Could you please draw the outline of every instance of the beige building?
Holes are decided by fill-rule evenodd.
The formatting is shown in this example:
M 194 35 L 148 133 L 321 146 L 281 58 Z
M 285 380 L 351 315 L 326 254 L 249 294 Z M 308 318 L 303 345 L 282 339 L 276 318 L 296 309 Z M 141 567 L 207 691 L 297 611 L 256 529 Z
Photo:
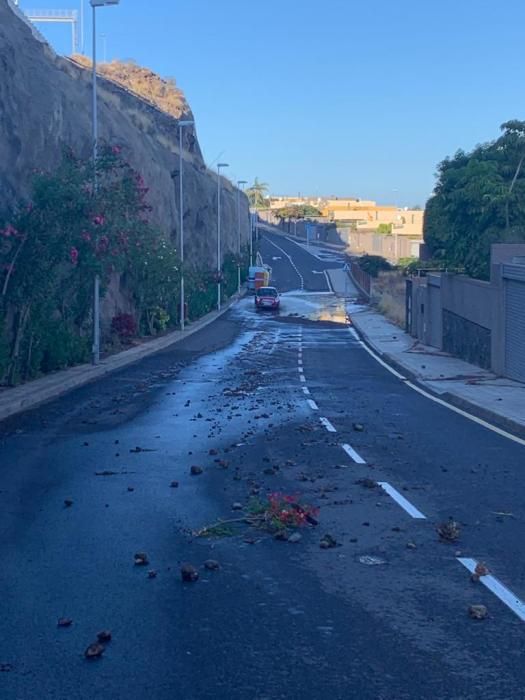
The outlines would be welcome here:
M 292 206 L 299 206 L 310 205 L 320 209 L 325 201 L 320 198 L 301 197 L 299 196 L 295 197 L 287 196 L 272 196 L 270 198 L 270 209 L 274 210 Z
M 347 199 L 332 199 L 323 201 L 322 213 L 331 221 L 338 223 L 349 223 L 356 231 L 376 231 L 382 224 L 391 225 L 393 233 L 422 239 L 423 229 L 423 218 L 424 212 L 421 210 L 377 205 L 375 201 L 369 200 Z
M 320 210 L 323 217 L 337 224 L 348 224 L 356 231 L 377 231 L 381 224 L 393 227 L 391 232 L 403 236 L 408 236 L 422 240 L 424 211 L 415 209 L 401 208 L 391 205 L 378 205 L 375 201 L 356 198 L 321 198 L 307 197 L 271 196 L 270 201 L 270 209 L 275 210 L 290 206 L 311 205 Z

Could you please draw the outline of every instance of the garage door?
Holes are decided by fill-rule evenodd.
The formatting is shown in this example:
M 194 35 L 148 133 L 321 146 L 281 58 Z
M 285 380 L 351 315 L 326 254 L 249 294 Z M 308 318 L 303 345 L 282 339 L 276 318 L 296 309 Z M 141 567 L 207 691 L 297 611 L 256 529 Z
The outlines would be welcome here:
M 525 266 L 523 282 L 513 275 L 514 279 L 505 278 L 505 355 L 506 375 L 515 380 L 525 382 Z

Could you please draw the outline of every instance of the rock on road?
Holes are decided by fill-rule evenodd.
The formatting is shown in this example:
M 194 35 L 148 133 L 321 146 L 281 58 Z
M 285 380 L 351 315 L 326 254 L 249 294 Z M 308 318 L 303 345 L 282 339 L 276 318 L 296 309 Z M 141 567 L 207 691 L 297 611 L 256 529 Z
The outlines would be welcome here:
M 330 698 L 345 700 L 510 699 L 523 697 L 525 674 L 520 658 L 525 629 L 517 613 L 480 581 L 474 583 L 458 556 L 481 561 L 518 601 L 525 599 L 525 574 L 521 549 L 525 537 L 520 490 L 524 448 L 420 396 L 374 360 L 349 330 L 343 300 L 331 294 L 323 270 L 341 266 L 339 261 L 318 258 L 284 237 L 264 232 L 260 250 L 273 269 L 274 282 L 283 292 L 280 315 L 257 313 L 247 297 L 216 322 L 169 350 L 22 416 L 0 423 L 0 530 L 3 542 L 0 575 L 0 697 L 10 700 L 226 698 L 230 700 Z M 273 492 L 294 494 L 319 508 L 319 525 L 301 529 L 299 542 L 279 541 L 246 525 L 217 537 L 196 537 L 194 532 L 220 518 L 236 520 L 249 500 Z M 85 659 L 84 652 L 102 630 L 112 631 L 101 658 Z M 444 542 L 435 529 L 451 518 L 458 524 L 459 540 Z M 184 584 L 180 571 L 185 563 L 195 567 L 199 580 Z M 488 614 L 476 619 L 470 606 L 485 606 Z M 134 563 L 137 552 L 148 556 L 145 567 Z

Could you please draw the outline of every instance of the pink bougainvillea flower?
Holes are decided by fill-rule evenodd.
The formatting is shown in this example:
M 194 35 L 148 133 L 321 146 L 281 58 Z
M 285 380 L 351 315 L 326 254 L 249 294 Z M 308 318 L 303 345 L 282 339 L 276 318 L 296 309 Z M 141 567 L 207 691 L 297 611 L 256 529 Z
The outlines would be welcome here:
M 93 224 L 99 226 L 101 226 L 105 224 L 105 218 L 103 214 L 98 214 L 100 215 L 96 215 L 93 219 Z
M 122 150 L 120 146 L 116 145 L 114 145 L 113 147 L 112 145 L 111 151 L 113 155 L 118 155 L 120 154 Z
M 70 251 L 70 257 L 71 263 L 75 266 L 78 264 L 79 252 L 76 247 L 72 247 Z
M 89 232 L 85 232 L 85 231 L 81 233 L 81 237 L 84 241 L 89 242 L 91 241 L 91 235 Z
M 2 232 L 3 237 L 11 237 L 11 236 L 15 237 L 18 235 L 18 231 L 10 224 L 8 224 Z

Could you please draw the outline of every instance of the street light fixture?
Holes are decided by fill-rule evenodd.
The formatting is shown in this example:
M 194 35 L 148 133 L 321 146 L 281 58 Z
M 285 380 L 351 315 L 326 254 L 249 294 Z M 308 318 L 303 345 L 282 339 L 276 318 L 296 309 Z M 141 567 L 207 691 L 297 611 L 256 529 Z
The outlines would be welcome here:
M 222 168 L 230 167 L 228 163 L 217 163 L 217 185 L 218 189 L 217 194 L 217 308 L 219 312 L 221 308 L 221 228 L 221 176 L 220 172 Z
M 240 200 L 241 188 L 244 192 L 244 186 L 248 182 L 244 180 L 239 180 L 237 183 L 237 201 L 238 235 L 238 294 L 240 294 L 241 288 L 241 228 L 240 205 Z
M 120 0 L 89 0 L 93 10 L 92 15 L 93 48 L 92 51 L 92 85 L 93 89 L 92 102 L 92 106 L 93 118 L 92 122 L 93 160 L 93 178 L 94 192 L 96 192 L 97 182 L 98 129 L 97 96 L 96 50 L 96 8 L 104 6 L 118 5 Z M 94 282 L 93 319 L 93 364 L 98 364 L 100 360 L 100 277 L 96 274 Z
M 189 127 L 194 125 L 194 120 L 182 120 L 178 122 L 179 132 L 179 197 L 180 219 L 180 254 L 181 268 L 180 291 L 180 323 L 181 331 L 185 330 L 185 300 L 184 277 L 184 215 L 183 192 L 183 159 L 182 155 L 183 149 L 183 142 L 182 140 L 184 127 Z

